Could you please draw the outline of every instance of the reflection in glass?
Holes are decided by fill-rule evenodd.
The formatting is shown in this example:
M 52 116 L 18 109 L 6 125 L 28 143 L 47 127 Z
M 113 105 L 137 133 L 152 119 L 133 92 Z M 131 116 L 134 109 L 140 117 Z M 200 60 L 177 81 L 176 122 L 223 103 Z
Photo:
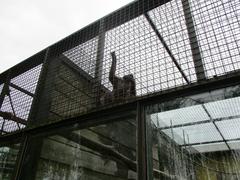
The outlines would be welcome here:
M 127 120 L 123 121 L 120 121 L 79 130 L 76 130 L 69 132 L 60 133 L 50 137 L 44 138 L 40 157 L 37 163 L 37 171 L 35 179 L 40 180 L 50 179 L 63 180 L 77 180 L 81 179 L 96 180 L 123 180 L 136 179 L 136 127 L 135 120 Z
M 11 180 L 13 177 L 13 173 L 15 165 L 17 159 L 17 155 L 19 150 L 19 144 L 17 144 L 13 145 L 0 147 L 0 179 L 3 180 Z
M 147 107 L 147 138 L 148 152 L 151 156 L 148 160 L 150 167 L 149 179 L 162 179 L 211 180 L 235 180 L 240 179 L 240 118 L 240 107 L 239 86 L 231 87 L 196 95 L 195 96 L 178 98 L 171 101 L 154 105 Z

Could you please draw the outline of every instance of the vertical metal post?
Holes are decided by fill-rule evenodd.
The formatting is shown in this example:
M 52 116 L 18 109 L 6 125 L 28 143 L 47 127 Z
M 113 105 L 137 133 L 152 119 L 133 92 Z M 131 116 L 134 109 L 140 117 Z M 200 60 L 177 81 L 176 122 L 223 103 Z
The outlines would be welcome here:
M 49 108 L 50 97 L 49 96 L 52 84 L 53 77 L 52 77 L 55 70 L 55 68 L 58 63 L 58 61 L 53 61 L 49 57 L 50 50 L 49 47 L 46 51 L 44 59 L 42 68 L 33 100 L 28 120 L 28 125 L 36 124 L 36 120 L 43 120 L 41 115 L 39 118 L 39 114 L 43 115 L 46 117 L 48 116 Z M 26 135 L 24 143 L 19 153 L 20 157 L 18 159 L 18 167 L 17 167 L 15 179 L 19 179 L 30 180 L 34 179 L 37 169 L 38 162 L 41 152 L 43 141 L 41 138 L 35 138 L 33 137 L 32 139 Z
M 28 140 L 28 136 L 26 135 L 23 139 L 20 146 L 17 158 L 15 168 L 14 166 L 14 170 L 13 179 L 16 180 L 20 179 L 19 177 L 22 165 L 24 159 L 25 151 L 27 147 Z
M 47 49 L 46 50 L 43 62 L 42 68 L 40 73 L 38 82 L 37 84 L 35 93 L 33 99 L 29 115 L 28 122 L 29 120 L 28 124 L 32 123 L 33 119 L 34 121 L 34 115 L 35 117 L 38 107 L 38 106 L 42 92 L 44 88 L 44 83 L 46 80 L 47 73 L 48 69 L 48 64 L 49 48 Z
M 5 96 L 9 94 L 9 86 L 11 78 L 11 70 L 9 70 L 8 75 L 4 83 L 2 91 L 0 95 L 0 110 L 2 107 L 2 105 L 4 101 L 5 97 Z M 6 119 L 3 118 L 2 127 L 1 125 L 0 134 L 1 136 L 4 132 L 5 134 L 4 128 Z
M 171 143 L 171 147 L 173 151 L 173 155 L 174 159 L 172 163 L 174 168 L 174 172 L 175 174 L 177 170 L 176 165 L 175 159 L 176 155 L 175 146 L 175 139 L 173 129 L 173 125 L 172 120 L 170 120 L 171 130 L 172 139 Z
M 95 75 L 95 86 L 94 90 L 96 90 L 96 102 L 98 106 L 100 102 L 101 88 L 101 81 L 102 75 L 103 63 L 104 55 L 105 37 L 105 26 L 104 19 L 101 19 L 100 21 L 99 32 L 98 39 L 97 56 L 96 60 Z
M 0 109 L 1 109 L 5 96 L 5 94 L 7 83 L 5 82 L 3 86 L 2 93 L 1 91 L 0 98 Z
M 159 169 L 160 171 L 164 171 L 164 166 L 162 161 L 161 163 L 162 155 L 162 146 L 160 131 L 159 133 L 160 129 L 159 118 L 157 114 L 157 133 L 156 131 L 157 135 L 158 150 L 158 159 Z
M 137 107 L 137 142 L 137 166 L 138 180 L 147 180 L 147 156 L 146 137 L 146 125 L 144 108 L 140 102 L 138 102 Z
M 40 137 L 30 137 L 30 135 L 27 135 L 24 141 L 20 153 L 19 151 L 19 156 L 17 164 L 18 165 L 15 178 L 17 180 L 22 179 L 27 180 L 31 180 L 35 179 L 36 174 L 39 161 L 41 154 L 42 147 L 43 143 L 43 139 Z
M 11 78 L 10 79 L 11 74 L 11 70 L 9 70 L 8 75 L 4 83 L 2 91 L 0 95 L 0 110 L 1 108 L 6 94 L 8 94 L 9 90 L 9 86 Z
M 29 120 L 28 125 L 33 124 L 39 123 L 39 121 L 45 121 L 48 119 L 49 113 L 51 107 L 52 99 L 52 95 L 54 86 L 54 82 L 59 65 L 60 67 L 61 62 L 61 58 L 57 57 L 55 58 L 51 57 L 50 53 L 51 49 L 47 49 L 44 60 L 44 62 L 37 87 L 37 90 L 34 96 L 34 98 L 29 116 Z
M 189 0 L 182 0 L 182 4 L 184 13 L 187 30 L 190 42 L 191 50 L 193 58 L 194 65 L 197 78 L 197 81 L 201 81 L 206 79 L 203 63 L 199 46 L 198 41 L 196 35 L 196 31 L 194 26 L 193 19 L 190 7 Z

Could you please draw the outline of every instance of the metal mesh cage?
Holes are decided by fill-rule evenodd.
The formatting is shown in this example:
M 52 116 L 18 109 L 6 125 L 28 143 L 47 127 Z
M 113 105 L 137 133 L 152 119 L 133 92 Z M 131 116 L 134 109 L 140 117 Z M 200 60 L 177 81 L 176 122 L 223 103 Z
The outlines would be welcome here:
M 23 128 L 26 124 L 20 124 L 16 121 L 24 122 L 28 121 L 33 123 L 64 119 L 103 108 L 125 103 L 157 93 L 187 85 L 206 81 L 239 71 L 240 51 L 240 42 L 239 1 L 235 0 L 230 1 L 204 0 L 174 0 L 170 1 L 156 0 L 147 0 L 145 1 L 136 1 L 95 22 L 35 55 L 8 71 L 1 74 L 1 83 L 0 88 L 4 90 L 1 94 L 1 111 L 9 113 L 1 114 L 6 118 L 1 118 L 2 132 L 8 132 Z M 14 112 L 6 90 L 8 85 L 13 102 Z M 37 80 L 41 70 L 41 76 Z

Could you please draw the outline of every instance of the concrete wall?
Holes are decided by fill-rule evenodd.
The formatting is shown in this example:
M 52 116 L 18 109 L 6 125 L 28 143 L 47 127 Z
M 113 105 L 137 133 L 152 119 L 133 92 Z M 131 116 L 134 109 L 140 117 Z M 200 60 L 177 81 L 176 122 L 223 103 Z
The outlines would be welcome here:
M 38 164 L 36 179 L 57 179 L 66 180 L 71 179 L 106 180 L 106 179 L 113 180 L 136 179 L 136 173 L 132 165 L 136 163 L 136 126 L 134 122 L 136 120 L 128 120 L 99 126 L 67 133 L 74 133 L 75 137 L 80 137 L 77 139 L 69 139 L 70 136 L 60 135 L 53 136 L 45 139 L 43 145 L 40 158 Z M 89 146 L 83 142 L 83 138 L 86 138 L 93 146 Z M 109 148 L 107 153 L 104 152 L 104 148 Z M 103 149 L 98 147 L 103 145 Z M 94 144 L 95 142 L 96 148 L 94 148 Z M 114 154 L 110 152 L 114 150 Z M 118 156 L 119 153 L 121 157 Z

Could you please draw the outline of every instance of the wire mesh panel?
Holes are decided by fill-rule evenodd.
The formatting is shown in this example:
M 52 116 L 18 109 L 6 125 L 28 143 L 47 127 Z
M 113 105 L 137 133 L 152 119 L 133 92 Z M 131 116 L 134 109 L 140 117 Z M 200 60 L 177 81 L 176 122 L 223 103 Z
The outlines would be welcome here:
M 150 179 L 238 179 L 240 175 L 239 151 L 240 147 L 240 135 L 239 130 L 240 122 L 240 87 L 239 83 L 240 53 L 240 2 L 236 0 L 139 0 L 132 3 L 95 22 L 44 50 L 0 75 L 0 134 L 4 135 L 30 126 L 30 131 L 24 131 L 25 144 L 18 164 L 27 166 L 16 170 L 17 176 L 33 176 L 35 171 L 36 177 L 60 178 L 73 177 L 77 180 L 81 177 L 103 179 L 110 177 L 114 179 L 136 179 L 140 173 Z M 138 122 L 132 121 L 131 112 L 125 110 L 130 106 L 138 103 L 128 103 L 139 100 Z M 48 136 L 39 139 L 34 137 L 28 141 L 28 136 L 34 135 L 39 136 L 43 131 Z M 59 127 L 69 123 L 69 129 L 64 134 Z M 219 85 L 225 79 L 231 79 L 230 83 Z M 99 111 L 83 118 L 80 116 L 94 111 Z M 118 106 L 124 104 L 123 111 L 117 112 Z M 87 123 L 78 123 L 78 119 L 83 121 L 86 117 Z M 154 96 L 163 97 L 158 103 Z M 179 90 L 183 96 L 176 95 L 175 90 Z M 58 130 L 55 135 L 51 134 L 51 129 Z M 98 167 L 89 160 L 101 163 Z M 206 93 L 196 94 L 198 87 L 203 88 L 198 91 Z M 2 138 L 6 139 L 16 136 L 7 136 Z M 27 157 L 24 163 L 22 157 Z M 108 119 L 110 113 L 113 117 Z M 64 152 L 66 156 L 60 157 Z M 149 103 L 144 108 L 145 102 Z M 34 170 L 30 174 L 29 169 Z M 169 96 L 173 94 L 175 98 Z M 54 123 L 62 120 L 66 121 Z
M 208 1 L 202 0 L 197 1 L 191 0 L 191 7 L 196 28 L 196 31 L 200 46 L 206 72 L 206 73 L 209 78 L 218 75 L 222 75 L 234 71 L 239 70 L 240 66 L 240 48 L 239 50 L 240 42 L 240 24 L 239 20 L 240 2 L 237 0 L 223 0 L 219 1 L 217 0 L 212 0 Z
M 96 59 L 97 55 L 97 48 L 98 38 L 96 37 L 92 39 L 79 45 L 63 53 L 66 57 L 74 63 L 80 68 L 87 73 L 93 77 L 95 76 Z
M 173 100 L 150 105 L 146 107 L 147 111 L 146 116 L 147 131 L 148 161 L 150 172 L 154 178 L 160 177 L 182 179 L 201 179 L 205 180 L 216 179 L 239 179 L 239 140 L 240 136 L 239 129 L 240 125 L 239 112 L 240 97 L 239 96 L 239 85 L 190 96 L 177 98 Z
M 85 112 L 93 107 L 95 103 L 94 98 L 95 94 L 92 89 L 93 87 L 93 77 L 86 73 L 86 76 L 82 76 L 79 72 L 71 68 L 70 64 L 64 63 L 58 66 L 58 70 L 55 77 L 53 81 L 53 86 L 52 88 L 50 112 L 54 119 L 57 115 L 57 119 L 67 118 L 72 117 L 77 115 L 81 112 Z M 63 62 L 66 60 L 65 57 L 62 57 Z M 69 62 L 68 58 L 66 62 Z M 75 67 L 79 68 L 78 66 Z M 84 73 L 86 72 L 81 72 Z
M 34 121 L 60 120 L 103 108 L 124 103 L 163 91 L 203 81 L 239 70 L 239 39 L 239 1 L 195 0 L 146 0 L 144 1 L 136 1 L 86 27 L 48 48 L 46 55 L 44 49 L 44 71 L 42 75 L 36 102 L 32 108 L 33 112 L 30 119 Z M 31 93 L 34 94 L 36 80 L 31 79 L 28 74 L 24 79 L 11 79 L 12 83 L 28 91 L 27 97 L 31 99 Z M 25 95 L 22 94 L 21 105 L 26 111 L 18 112 L 22 119 L 27 119 L 30 105 L 24 108 L 25 102 Z
M 172 1 L 167 3 L 148 12 L 149 15 L 166 44 L 165 47 L 159 38 L 153 28 L 148 21 L 145 15 L 143 15 L 128 22 L 111 30 L 106 33 L 103 73 L 103 83 L 112 90 L 112 86 L 108 79 L 112 60 L 110 54 L 110 53 L 114 51 L 117 57 L 117 75 L 120 77 L 132 73 L 134 76 L 136 83 L 136 87 L 137 95 L 140 96 L 166 89 L 173 88 L 187 83 L 181 72 L 185 74 L 189 82 L 195 82 L 196 78 L 186 26 L 181 1 Z M 170 49 L 171 54 L 167 52 L 166 47 Z M 178 64 L 180 67 L 180 72 L 177 66 Z M 175 64 L 173 58 L 177 60 Z
M 24 89 L 29 92 L 34 94 L 36 90 L 37 84 L 41 70 L 42 66 L 42 64 L 41 64 L 37 66 L 16 77 L 12 79 L 11 78 L 11 83 L 12 83 Z
M 41 69 L 42 65 L 39 65 L 34 68 L 29 70 L 22 74 L 10 80 L 9 84 L 5 84 L 6 89 L 3 91 L 6 91 L 5 94 L 2 94 L 4 98 L 3 102 L 1 106 L 1 112 L 0 110 L 1 115 L 0 120 L 1 133 L 4 134 L 18 130 L 23 128 L 26 126 L 33 98 Z

